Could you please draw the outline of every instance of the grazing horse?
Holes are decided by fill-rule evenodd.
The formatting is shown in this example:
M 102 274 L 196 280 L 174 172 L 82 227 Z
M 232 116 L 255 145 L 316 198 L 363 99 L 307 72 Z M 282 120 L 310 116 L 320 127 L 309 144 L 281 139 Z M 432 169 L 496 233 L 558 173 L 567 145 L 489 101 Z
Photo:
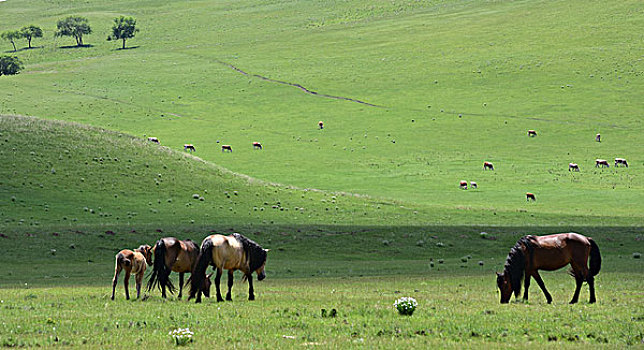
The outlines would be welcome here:
M 465 189 L 466 191 L 467 187 L 467 181 L 463 180 L 461 182 L 460 180 L 460 184 L 459 186 L 461 189 Z
M 262 150 L 262 144 L 259 142 L 253 142 L 252 145 L 253 145 L 253 149 L 257 149 Z
M 322 129 L 324 128 L 324 124 L 323 121 L 319 121 L 318 124 L 319 128 Z
M 191 152 L 196 151 L 195 146 L 194 148 L 193 144 L 184 144 L 184 151 L 186 151 L 186 150 Z
M 218 302 L 223 301 L 220 291 L 220 279 L 224 269 L 228 270 L 228 291 L 226 295 L 226 300 L 232 300 L 231 293 L 234 278 L 233 273 L 236 270 L 241 270 L 244 275 L 242 281 L 248 280 L 249 286 L 249 300 L 254 300 L 255 298 L 252 280 L 252 273 L 256 271 L 258 280 L 262 281 L 266 276 L 264 271 L 267 259 L 267 254 L 268 250 L 264 249 L 253 241 L 238 233 L 233 233 L 232 235 L 226 236 L 217 234 L 206 237 L 202 243 L 198 261 L 191 277 L 192 280 L 189 300 L 196 296 L 196 303 L 201 303 L 201 283 L 205 275 L 207 267 L 211 264 L 216 270 L 215 284 Z
M 609 164 L 607 160 L 600 159 L 596 159 L 596 163 L 595 167 L 600 167 L 601 165 L 602 169 L 604 167 L 609 167 Z
M 179 291 L 178 298 L 182 298 L 182 291 L 184 283 L 184 273 L 191 272 L 196 264 L 199 253 L 199 248 L 196 243 L 190 240 L 179 240 L 173 237 L 165 237 L 157 241 L 153 249 L 154 255 L 154 262 L 153 271 L 148 281 L 147 287 L 148 292 L 156 286 L 162 291 L 162 297 L 166 299 L 166 287 L 173 295 L 176 289 L 169 277 L 172 271 L 179 273 Z M 211 285 L 209 275 L 200 281 L 204 289 L 204 293 L 208 298 Z
M 477 189 L 478 187 L 477 183 L 473 181 L 471 182 L 470 183 L 470 187 L 473 189 Z
M 580 170 L 578 164 L 574 163 L 569 163 L 569 171 L 574 171 L 579 172 Z
M 484 170 L 494 170 L 494 167 L 492 163 L 490 162 L 485 161 L 484 164 Z
M 597 142 L 601 142 L 601 136 L 598 132 L 598 134 L 596 134 L 595 141 Z
M 528 130 L 527 133 L 528 136 L 533 137 L 537 136 L 537 132 L 534 130 Z
M 615 158 L 615 162 L 614 164 L 616 168 L 617 166 L 621 164 L 627 167 L 628 167 L 628 164 L 626 159 L 622 158 Z
M 594 286 L 594 278 L 599 272 L 601 268 L 601 256 L 598 246 L 591 238 L 575 233 L 560 233 L 546 236 L 536 236 L 530 235 L 522 237 L 511 250 L 506 260 L 503 273 L 497 273 L 497 285 L 501 292 L 501 303 L 508 303 L 513 292 L 517 299 L 521 289 L 521 279 L 524 278 L 525 289 L 523 299 L 527 301 L 530 278 L 534 277 L 550 305 L 552 298 L 539 274 L 538 270 L 554 271 L 570 264 L 572 269 L 571 274 L 576 279 L 576 289 L 570 304 L 577 303 L 582 283 L 587 281 L 590 292 L 590 304 L 596 301 Z M 589 268 L 586 266 L 590 256 Z
M 160 142 L 157 137 L 149 137 L 146 139 L 150 142 L 153 142 L 159 144 L 160 144 Z
M 222 152 L 229 151 L 227 152 L 232 152 L 232 146 L 230 145 L 222 145 L 221 148 Z
M 529 192 L 527 192 L 526 195 L 526 200 L 528 201 L 533 200 L 531 201 L 536 201 L 536 198 L 534 194 Z
M 142 245 L 133 251 L 128 249 L 121 250 L 115 257 L 115 272 L 113 280 L 113 286 L 111 299 L 114 300 L 118 277 L 121 271 L 125 269 L 124 284 L 126 299 L 129 300 L 129 279 L 131 274 L 135 274 L 137 297 L 139 299 L 140 295 L 141 286 L 146 268 L 146 263 L 148 266 L 152 265 L 152 251 L 150 245 Z

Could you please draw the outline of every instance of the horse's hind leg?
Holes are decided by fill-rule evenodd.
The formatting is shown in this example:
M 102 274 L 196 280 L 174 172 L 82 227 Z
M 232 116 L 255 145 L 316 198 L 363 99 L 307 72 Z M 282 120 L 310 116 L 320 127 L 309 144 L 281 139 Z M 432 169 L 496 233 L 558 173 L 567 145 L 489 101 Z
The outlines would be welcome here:
M 144 272 L 139 272 L 141 273 L 137 273 L 135 279 L 136 277 L 136 285 L 137 299 L 140 298 L 140 292 L 143 279 L 144 275 Z
M 589 288 L 590 296 L 589 303 L 595 303 L 596 301 L 595 291 L 594 284 L 594 278 L 593 276 L 589 276 L 587 277 L 587 281 Z
M 576 284 L 576 288 L 572 299 L 569 304 L 573 304 L 578 302 L 578 299 L 579 295 L 583 282 L 584 279 L 583 278 L 580 274 L 576 272 L 574 277 L 575 277 Z
M 130 274 L 131 270 L 125 269 L 124 284 L 125 292 L 126 296 L 126 300 L 128 300 L 130 299 L 129 292 L 129 282 Z
M 252 279 L 252 273 L 248 274 L 247 273 L 247 277 L 249 285 L 249 296 L 248 300 L 255 300 L 253 284 Z
M 182 297 L 182 292 L 184 281 L 184 274 L 185 273 L 181 272 L 179 274 L 179 290 L 178 299 L 181 299 Z
M 222 273 L 222 269 L 221 268 L 217 268 L 215 280 L 216 290 L 217 302 L 219 302 L 224 301 L 224 300 L 221 295 L 220 288 L 220 281 Z
M 226 296 L 226 300 L 228 301 L 232 301 L 232 298 L 231 293 L 234 280 L 233 270 L 228 270 L 228 291 Z
M 549 292 L 548 292 L 542 279 L 537 270 L 533 274 L 533 276 L 535 280 L 543 292 L 547 300 L 547 302 L 548 304 L 552 303 L 552 297 Z
M 122 269 L 119 265 L 118 262 L 115 268 L 115 274 L 113 280 L 113 284 L 111 300 L 114 300 L 115 296 L 115 290 L 117 285 L 118 279 L 118 277 Z

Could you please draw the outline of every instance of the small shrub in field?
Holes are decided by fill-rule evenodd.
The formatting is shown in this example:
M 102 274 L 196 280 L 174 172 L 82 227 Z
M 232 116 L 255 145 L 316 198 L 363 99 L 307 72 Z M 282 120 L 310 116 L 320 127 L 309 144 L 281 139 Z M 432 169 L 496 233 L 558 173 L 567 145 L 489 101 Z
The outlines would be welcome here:
M 393 305 L 398 311 L 401 315 L 407 315 L 411 316 L 416 309 L 418 305 L 417 301 L 414 298 L 410 297 L 401 297 L 395 301 Z
M 184 329 L 179 328 L 169 332 L 169 334 L 172 338 L 174 341 L 176 346 L 183 346 L 193 341 L 191 337 L 195 334 L 188 329 L 190 328 L 186 328 Z

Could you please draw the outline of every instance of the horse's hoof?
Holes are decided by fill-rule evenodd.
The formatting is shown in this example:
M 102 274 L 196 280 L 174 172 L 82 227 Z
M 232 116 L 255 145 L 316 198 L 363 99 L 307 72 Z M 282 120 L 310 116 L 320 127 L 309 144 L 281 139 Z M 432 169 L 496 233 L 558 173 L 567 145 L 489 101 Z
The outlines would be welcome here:
M 254 296 L 249 296 L 249 299 L 247 299 L 251 301 L 256 299 L 255 298 Z
M 224 299 L 220 298 L 219 299 L 218 297 L 217 302 L 224 302 Z

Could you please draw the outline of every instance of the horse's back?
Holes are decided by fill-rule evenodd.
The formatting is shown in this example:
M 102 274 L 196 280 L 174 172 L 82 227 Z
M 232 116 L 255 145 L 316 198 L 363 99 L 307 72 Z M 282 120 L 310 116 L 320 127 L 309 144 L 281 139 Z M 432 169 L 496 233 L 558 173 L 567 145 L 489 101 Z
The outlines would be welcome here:
M 574 260 L 582 258 L 587 255 L 590 249 L 590 244 L 587 237 L 576 233 L 562 233 L 543 236 L 531 236 L 536 243 L 534 262 L 539 269 L 548 270 L 555 270 L 564 266 Z
M 236 269 L 240 267 L 242 262 L 243 247 L 239 241 L 233 237 L 216 234 L 208 237 L 206 239 L 211 241 L 213 247 L 212 252 L 212 261 L 218 268 L 229 269 Z

